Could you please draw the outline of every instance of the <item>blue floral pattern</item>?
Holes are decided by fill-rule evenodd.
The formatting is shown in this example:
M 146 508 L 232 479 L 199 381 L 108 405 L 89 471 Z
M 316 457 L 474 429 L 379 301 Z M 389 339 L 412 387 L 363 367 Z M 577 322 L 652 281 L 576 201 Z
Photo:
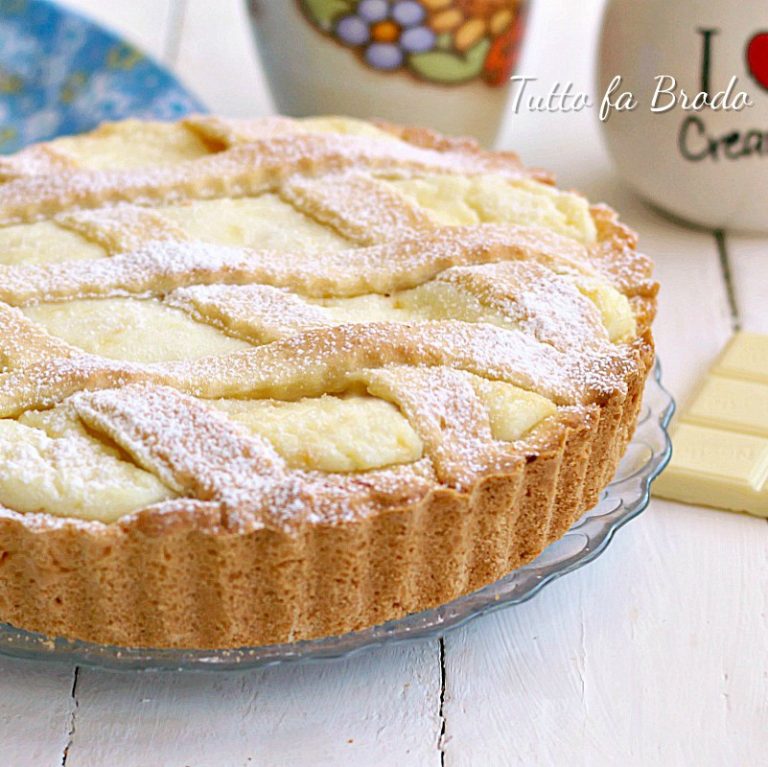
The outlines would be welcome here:
M 527 0 L 297 0 L 301 11 L 316 28 L 339 44 L 354 51 L 366 66 L 381 73 L 407 72 L 419 80 L 446 85 L 460 85 L 478 79 L 493 87 L 502 87 L 507 84 L 516 64 L 523 33 Z
M 365 46 L 364 57 L 367 63 L 376 69 L 391 70 L 402 67 L 406 54 L 424 52 L 434 49 L 437 35 L 424 23 L 427 19 L 426 9 L 417 0 L 398 0 L 391 4 L 385 0 L 360 0 L 353 13 L 341 16 L 336 24 L 335 33 L 339 40 L 352 47 Z
M 104 121 L 135 117 L 173 120 L 191 112 L 206 111 L 201 103 L 186 91 L 171 74 L 133 47 L 103 28 L 46 0 L 0 0 L 0 152 L 14 152 L 27 144 L 61 135 L 81 132 L 92 128 Z

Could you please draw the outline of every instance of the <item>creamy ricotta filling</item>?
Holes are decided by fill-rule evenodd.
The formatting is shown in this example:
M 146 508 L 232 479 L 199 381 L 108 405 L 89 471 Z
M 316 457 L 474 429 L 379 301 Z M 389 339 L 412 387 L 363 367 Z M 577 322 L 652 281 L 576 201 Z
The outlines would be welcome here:
M 297 295 L 268 304 L 257 317 L 249 313 L 249 296 L 237 305 L 234 293 L 218 302 L 193 289 L 183 296 L 84 298 L 62 302 L 44 302 L 22 307 L 25 315 L 53 335 L 90 354 L 138 363 L 163 363 L 231 354 L 312 327 L 377 321 L 414 322 L 456 319 L 517 330 L 519 321 L 456 282 L 436 278 L 417 287 L 392 293 L 310 299 Z M 125 514 L 174 496 L 171 490 L 102 437 L 86 429 L 66 401 L 49 411 L 29 411 L 17 420 L 0 419 L 0 504 L 25 512 L 44 512 L 111 522 Z M 244 433 L 267 439 L 289 468 L 338 473 L 361 472 L 412 463 L 425 456 L 422 440 L 396 403 L 381 389 L 356 387 L 348 392 L 296 400 L 208 400 L 204 404 L 229 419 Z M 588 203 L 581 197 L 529 179 L 514 179 L 492 174 L 469 176 L 434 173 L 376 180 L 410 204 L 427 212 L 436 225 L 451 226 L 503 223 L 545 228 L 585 245 L 596 242 L 597 232 Z M 348 239 L 272 193 L 249 197 L 191 200 L 151 208 L 175 230 L 191 240 L 280 253 L 296 262 L 353 247 Z M 204 157 L 221 149 L 216 140 L 185 126 L 131 122 L 105 126 L 86 137 L 59 139 L 52 150 L 79 167 L 94 170 L 172 165 Z M 38 264 L 110 257 L 102 246 L 58 220 L 0 227 L 0 264 Z M 540 394 L 466 373 L 485 412 L 494 441 L 511 442 L 522 439 L 558 410 L 554 404 Z M 566 274 L 566 278 L 593 304 L 611 342 L 622 343 L 636 337 L 635 319 L 627 298 L 602 279 Z M 295 131 L 344 133 L 399 143 L 397 139 L 365 122 L 319 117 L 294 124 Z

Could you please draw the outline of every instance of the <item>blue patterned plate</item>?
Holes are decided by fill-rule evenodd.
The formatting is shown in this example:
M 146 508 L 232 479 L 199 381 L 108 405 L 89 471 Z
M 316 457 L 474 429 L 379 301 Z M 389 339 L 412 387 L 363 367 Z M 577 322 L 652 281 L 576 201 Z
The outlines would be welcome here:
M 206 111 L 201 103 L 185 90 L 171 74 L 141 52 L 111 32 L 82 17 L 46 0 L 0 0 L 0 153 L 14 152 L 27 144 L 65 134 L 77 133 L 91 129 L 103 121 L 134 117 L 174 120 L 190 112 Z

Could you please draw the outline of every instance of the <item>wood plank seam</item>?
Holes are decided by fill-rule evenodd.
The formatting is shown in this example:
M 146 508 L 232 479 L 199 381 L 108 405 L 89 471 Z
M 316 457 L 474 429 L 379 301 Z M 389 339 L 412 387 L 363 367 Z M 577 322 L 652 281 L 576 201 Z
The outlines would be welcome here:
M 62 752 L 61 767 L 66 767 L 70 748 L 73 742 L 76 725 L 76 717 L 79 705 L 77 694 L 77 688 L 79 677 L 80 667 L 76 665 L 73 670 L 72 684 L 70 692 L 70 706 L 67 736 L 67 741 Z
M 727 239 L 724 230 L 715 230 L 713 233 L 715 240 L 726 291 L 727 298 L 731 314 L 732 327 L 735 332 L 739 331 L 742 325 L 738 302 L 732 276 L 732 272 L 728 252 Z
M 445 649 L 445 644 L 444 637 L 441 636 L 438 640 L 438 654 L 440 681 L 438 719 L 440 726 L 437 745 L 440 757 L 440 767 L 445 767 L 445 743 L 447 724 L 445 712 L 446 674 Z

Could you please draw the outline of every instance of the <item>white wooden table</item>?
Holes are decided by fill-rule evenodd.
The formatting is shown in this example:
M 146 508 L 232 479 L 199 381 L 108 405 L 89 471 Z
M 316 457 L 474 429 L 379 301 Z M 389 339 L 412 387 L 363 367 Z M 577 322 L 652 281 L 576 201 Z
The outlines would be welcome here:
M 762 765 L 768 763 L 768 528 L 765 521 L 653 500 L 648 511 L 621 531 L 599 560 L 552 585 L 531 602 L 481 619 L 445 638 L 404 648 L 375 650 L 348 661 L 221 674 L 115 673 L 0 659 L 0 764 L 4 767 L 94 767 L 289 765 L 450 765 L 590 765 Z M 682 403 L 736 326 L 768 332 L 768 241 L 685 229 L 650 211 L 620 185 L 601 146 L 593 113 L 574 115 L 522 115 L 511 120 L 502 144 L 515 147 L 528 162 L 556 169 L 562 182 L 613 204 L 642 236 L 642 247 L 656 259 L 662 291 L 656 330 L 666 383 Z M 170 65 L 213 110 L 234 115 L 263 115 L 272 109 L 251 45 L 242 0 L 69 0 L 120 31 Z M 538 0 L 522 70 L 546 83 L 571 79 L 589 89 L 601 0 Z

